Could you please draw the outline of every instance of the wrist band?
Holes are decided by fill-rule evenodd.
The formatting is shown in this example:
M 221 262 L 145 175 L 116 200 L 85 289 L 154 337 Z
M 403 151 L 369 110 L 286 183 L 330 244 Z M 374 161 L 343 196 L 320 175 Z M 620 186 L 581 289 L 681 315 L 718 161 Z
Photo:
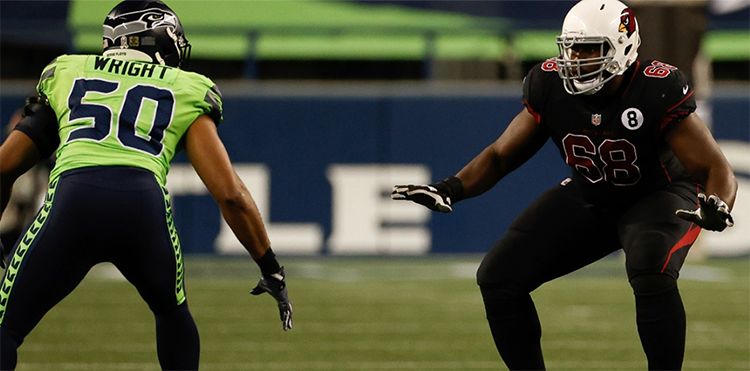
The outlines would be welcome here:
M 255 260 L 256 264 L 259 266 L 261 271 L 264 276 L 277 273 L 279 272 L 281 268 L 280 265 L 276 259 L 273 251 L 269 248 L 261 258 Z
M 462 182 L 458 177 L 452 176 L 441 181 L 441 183 L 444 183 L 447 187 L 449 191 L 449 195 L 453 203 L 457 202 L 463 199 L 463 187 Z

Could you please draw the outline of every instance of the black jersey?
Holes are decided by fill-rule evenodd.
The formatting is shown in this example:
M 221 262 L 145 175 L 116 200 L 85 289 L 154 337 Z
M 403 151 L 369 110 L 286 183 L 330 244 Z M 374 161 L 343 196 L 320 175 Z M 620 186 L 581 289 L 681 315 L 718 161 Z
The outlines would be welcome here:
M 593 97 L 571 95 L 566 92 L 558 75 L 556 59 L 550 59 L 533 67 L 524 80 L 524 106 L 549 133 L 563 159 L 572 169 L 572 182 L 580 191 L 585 200 L 593 204 L 608 206 L 626 205 L 646 194 L 665 187 L 674 181 L 690 178 L 662 137 L 665 127 L 686 117 L 696 109 L 694 92 L 685 74 L 673 66 L 656 61 L 638 61 L 626 71 L 622 88 L 616 97 L 604 105 L 594 103 Z

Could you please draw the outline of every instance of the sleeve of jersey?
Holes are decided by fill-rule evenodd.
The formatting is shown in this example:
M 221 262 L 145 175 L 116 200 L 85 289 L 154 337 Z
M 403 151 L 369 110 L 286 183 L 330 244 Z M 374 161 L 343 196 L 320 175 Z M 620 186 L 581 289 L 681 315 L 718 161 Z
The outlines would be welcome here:
M 44 68 L 39 81 L 36 88 L 40 96 L 47 96 L 46 92 L 47 88 L 51 82 L 54 78 L 57 67 L 57 57 Z
M 206 93 L 204 100 L 208 105 L 208 111 L 205 113 L 210 116 L 218 127 L 221 122 L 223 118 L 222 101 L 222 96 L 220 91 L 216 85 L 212 85 L 212 86 Z
M 541 72 L 539 64 L 528 72 L 523 82 L 523 103 L 527 110 L 535 119 L 537 123 L 541 123 L 541 118 L 542 98 L 539 92 L 543 91 L 537 86 L 540 79 L 538 75 Z
M 687 76 L 677 68 L 665 81 L 665 96 L 668 97 L 666 111 L 661 121 L 660 128 L 662 130 L 672 124 L 682 120 L 696 110 L 696 103 L 694 91 L 692 86 L 689 82 Z

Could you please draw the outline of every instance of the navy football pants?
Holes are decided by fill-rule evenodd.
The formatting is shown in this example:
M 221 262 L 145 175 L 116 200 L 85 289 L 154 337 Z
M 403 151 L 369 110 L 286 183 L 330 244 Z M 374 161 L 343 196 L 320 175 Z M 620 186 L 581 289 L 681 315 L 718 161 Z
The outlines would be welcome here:
M 43 207 L 9 257 L 9 267 L 5 275 L 0 293 L 0 366 L 3 370 L 16 368 L 16 349 L 47 312 L 70 293 L 78 285 L 93 266 L 101 262 L 112 262 L 136 289 L 154 313 L 156 321 L 158 354 L 162 369 L 197 369 L 199 353 L 198 333 L 187 306 L 183 278 L 184 269 L 179 240 L 174 226 L 169 198 L 166 190 L 158 184 L 154 174 L 140 169 L 120 167 L 97 167 L 68 171 L 51 184 Z

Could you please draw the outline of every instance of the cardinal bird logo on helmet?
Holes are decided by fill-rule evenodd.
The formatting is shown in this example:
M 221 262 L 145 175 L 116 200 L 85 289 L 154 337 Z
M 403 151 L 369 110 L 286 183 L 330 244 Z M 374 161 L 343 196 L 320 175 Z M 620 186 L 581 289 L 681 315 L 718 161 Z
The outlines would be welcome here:
M 634 16 L 632 11 L 628 7 L 621 12 L 620 18 L 619 32 L 626 32 L 628 38 L 634 33 L 636 29 L 636 25 Z

